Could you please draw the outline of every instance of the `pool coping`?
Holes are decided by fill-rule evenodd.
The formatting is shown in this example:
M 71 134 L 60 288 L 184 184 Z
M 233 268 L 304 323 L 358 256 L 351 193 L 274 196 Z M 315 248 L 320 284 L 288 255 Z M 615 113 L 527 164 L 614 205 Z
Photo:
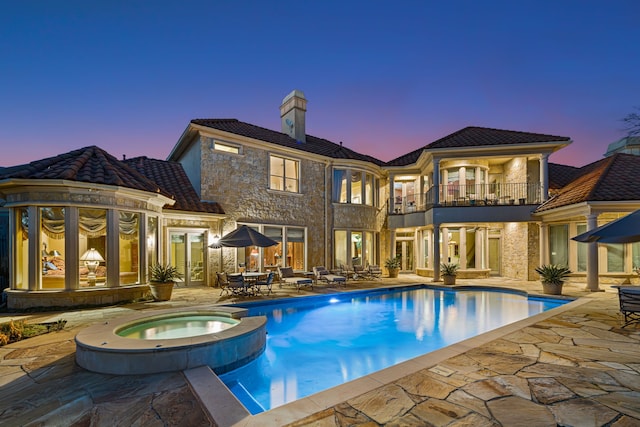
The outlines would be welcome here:
M 432 368 L 439 363 L 523 328 L 545 320 L 590 302 L 589 298 L 575 298 L 563 296 L 549 296 L 533 294 L 517 289 L 486 286 L 445 286 L 420 284 L 389 286 L 384 288 L 421 287 L 450 290 L 482 290 L 517 293 L 538 299 L 570 300 L 566 304 L 461 341 L 448 346 L 383 369 L 334 387 L 321 391 L 253 416 L 209 367 L 204 366 L 183 371 L 184 376 L 208 417 L 219 427 L 248 427 L 270 425 L 284 425 L 307 417 L 425 369 Z

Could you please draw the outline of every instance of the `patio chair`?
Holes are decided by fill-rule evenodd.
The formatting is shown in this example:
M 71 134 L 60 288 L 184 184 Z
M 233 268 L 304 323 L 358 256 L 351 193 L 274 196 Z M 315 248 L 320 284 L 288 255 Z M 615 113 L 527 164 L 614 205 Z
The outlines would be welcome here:
M 622 328 L 635 323 L 640 324 L 640 286 L 615 286 L 618 290 L 620 310 L 624 318 L 624 324 Z
M 260 291 L 261 286 L 263 286 L 267 288 L 267 295 L 271 295 L 270 294 L 272 290 L 272 285 L 275 275 L 276 274 L 272 271 L 267 274 L 267 276 L 265 280 L 257 280 L 254 285 L 254 286 L 256 293 L 262 294 L 261 289 Z
M 221 288 L 221 292 L 220 295 L 222 295 L 225 293 L 230 294 L 232 293 L 230 289 L 229 288 L 229 283 L 226 272 L 216 272 L 217 280 L 217 286 Z
M 346 277 L 344 276 L 332 274 L 323 266 L 317 266 L 312 268 L 315 275 L 316 280 L 325 282 L 328 285 L 333 285 L 331 284 L 346 286 Z
M 369 277 L 372 279 L 380 279 L 382 275 L 382 270 L 379 265 L 369 265 L 368 268 L 369 273 Z
M 242 274 L 234 274 L 230 275 L 227 275 L 228 281 L 228 287 L 231 294 L 236 295 L 244 295 L 248 294 L 247 285 Z
M 278 271 L 280 280 L 280 286 L 286 284 L 295 286 L 299 293 L 301 286 L 309 286 L 312 291 L 313 289 L 313 280 L 308 278 L 300 277 L 296 276 L 294 272 L 292 267 L 278 267 Z

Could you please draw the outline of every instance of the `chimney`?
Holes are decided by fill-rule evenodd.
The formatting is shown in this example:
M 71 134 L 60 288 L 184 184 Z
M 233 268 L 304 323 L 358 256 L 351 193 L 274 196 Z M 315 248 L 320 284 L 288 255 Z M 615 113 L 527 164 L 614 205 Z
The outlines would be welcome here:
M 307 101 L 303 93 L 299 90 L 294 90 L 283 99 L 280 109 L 282 132 L 285 133 L 299 142 L 306 143 L 305 118 Z

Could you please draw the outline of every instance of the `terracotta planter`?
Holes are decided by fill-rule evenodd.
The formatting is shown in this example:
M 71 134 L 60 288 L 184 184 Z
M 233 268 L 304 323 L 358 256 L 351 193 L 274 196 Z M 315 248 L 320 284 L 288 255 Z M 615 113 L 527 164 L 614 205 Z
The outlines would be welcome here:
M 456 276 L 454 275 L 444 275 L 442 276 L 443 280 L 443 284 L 446 285 L 451 286 L 455 285 L 456 280 Z
M 542 283 L 541 281 L 543 288 L 543 292 L 544 294 L 553 295 L 560 295 L 562 294 L 562 290 L 563 284 L 555 284 L 543 281 Z
M 149 285 L 154 301 L 167 301 L 171 299 L 172 291 L 174 286 L 174 282 L 167 282 L 163 283 L 157 282 L 150 282 Z
M 390 279 L 391 278 L 397 278 L 399 273 L 399 269 L 388 269 Z

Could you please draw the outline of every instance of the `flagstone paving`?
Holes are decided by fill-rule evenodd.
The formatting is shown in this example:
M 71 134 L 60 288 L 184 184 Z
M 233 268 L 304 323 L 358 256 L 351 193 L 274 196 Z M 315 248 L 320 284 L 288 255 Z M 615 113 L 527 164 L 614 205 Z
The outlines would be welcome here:
M 588 297 L 589 302 L 491 341 L 313 414 L 289 422 L 288 426 L 524 426 L 604 426 L 623 427 L 640 425 L 640 327 L 622 329 L 616 294 L 610 289 L 606 292 L 586 293 L 583 285 L 565 286 L 565 295 Z M 227 297 L 220 298 L 218 289 L 203 287 L 177 288 L 171 301 L 159 303 L 142 303 L 103 308 L 26 314 L 0 313 L 0 321 L 22 318 L 32 322 L 67 320 L 64 330 L 0 347 L 0 425 L 7 426 L 131 426 L 213 426 L 215 415 L 208 413 L 181 372 L 139 376 L 114 376 L 89 372 L 75 365 L 75 334 L 88 325 L 140 311 L 233 301 Z M 534 293 L 540 292 L 539 283 L 489 279 L 476 284 L 526 289 Z M 319 287 L 299 292 L 275 286 L 274 298 L 340 291 Z M 385 279 L 381 281 L 351 283 L 347 290 L 388 285 L 399 281 Z M 399 280 L 405 283 L 421 283 L 426 279 L 408 275 Z M 248 418 L 237 425 L 259 425 Z M 473 284 L 460 279 L 460 284 Z

